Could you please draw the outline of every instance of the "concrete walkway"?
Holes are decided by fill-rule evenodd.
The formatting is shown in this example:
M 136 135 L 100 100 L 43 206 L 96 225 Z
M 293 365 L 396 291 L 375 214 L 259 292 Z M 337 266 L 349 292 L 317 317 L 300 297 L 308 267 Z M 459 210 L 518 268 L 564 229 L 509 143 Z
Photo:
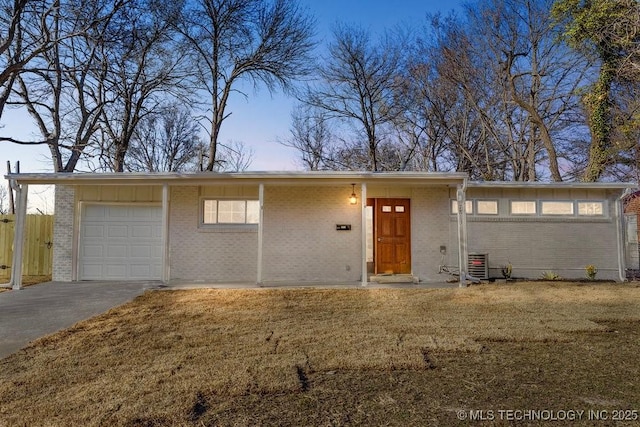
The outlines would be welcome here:
M 83 282 L 71 283 L 50 282 L 27 287 L 18 291 L 0 292 L 0 358 L 3 358 L 19 350 L 35 339 L 69 327 L 80 321 L 99 314 L 131 300 L 148 289 L 156 289 L 160 282 Z

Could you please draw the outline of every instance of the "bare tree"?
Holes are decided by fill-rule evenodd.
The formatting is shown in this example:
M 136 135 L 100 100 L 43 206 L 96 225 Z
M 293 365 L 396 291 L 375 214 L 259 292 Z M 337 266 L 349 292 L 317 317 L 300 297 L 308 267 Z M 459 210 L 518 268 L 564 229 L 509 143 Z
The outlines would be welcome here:
M 506 0 L 468 4 L 464 10 L 464 18 L 431 16 L 432 39 L 423 41 L 422 53 L 412 65 L 408 74 L 409 91 L 420 98 L 411 102 L 426 110 L 412 113 L 413 127 L 429 137 L 431 152 L 437 153 L 440 168 L 455 169 L 485 180 L 500 179 L 533 181 L 539 179 L 563 180 L 559 160 L 568 144 L 562 144 L 570 133 L 574 135 L 580 132 L 580 121 L 576 124 L 575 117 L 580 115 L 579 100 L 575 93 L 589 71 L 589 63 L 583 58 L 570 52 L 551 28 L 550 0 Z M 411 112 L 417 108 L 404 109 Z
M 549 11 L 552 1 L 528 0 L 510 0 L 502 2 L 494 1 L 482 6 L 480 10 L 471 12 L 478 28 L 482 29 L 492 53 L 492 58 L 496 59 L 501 67 L 498 71 L 502 77 L 508 97 L 527 115 L 529 136 L 527 150 L 529 168 L 525 180 L 536 181 L 535 160 L 536 147 L 540 145 L 545 149 L 547 166 L 554 181 L 562 181 L 557 152 L 552 136 L 554 125 L 563 118 L 563 113 L 576 104 L 575 92 L 583 80 L 589 64 L 581 58 L 571 54 L 551 29 Z
M 290 135 L 287 139 L 280 141 L 282 145 L 293 148 L 299 153 L 301 162 L 305 169 L 315 171 L 315 170 L 332 169 L 336 168 L 335 162 L 333 158 L 333 149 L 332 142 L 333 136 L 327 113 L 322 110 L 315 108 L 311 108 L 300 105 L 292 112 L 291 119 L 291 124 L 289 129 Z
M 139 0 L 128 3 L 117 12 L 106 29 L 107 33 L 101 41 L 101 49 L 106 60 L 103 69 L 97 69 L 93 78 L 105 81 L 101 86 L 100 101 L 105 106 L 101 109 L 99 121 L 102 132 L 98 133 L 100 149 L 101 163 L 109 165 L 109 169 L 118 172 L 125 171 L 125 157 L 139 122 L 147 115 L 161 108 L 167 94 L 181 95 L 185 93 L 183 82 L 186 77 L 186 65 L 185 56 L 173 40 L 172 30 L 181 10 L 171 4 L 157 5 L 154 0 Z
M 629 82 L 622 84 L 615 85 L 613 92 L 613 97 L 616 101 L 612 114 L 615 125 L 611 135 L 613 146 L 613 152 L 611 160 L 603 174 L 604 177 L 621 181 L 631 181 L 640 182 L 640 85 Z
M 251 147 L 247 147 L 242 141 L 230 141 L 224 144 L 219 143 L 220 147 L 219 149 L 217 165 L 215 170 L 223 172 L 237 172 L 246 171 L 251 165 L 255 152 Z
M 104 105 L 100 97 L 105 74 L 96 75 L 96 70 L 104 70 L 107 59 L 103 56 L 100 41 L 104 39 L 107 28 L 116 11 L 124 5 L 125 0 L 113 2 L 106 0 L 99 2 L 86 0 L 76 3 L 60 3 L 47 28 L 35 27 L 31 31 L 44 31 L 57 41 L 50 49 L 42 51 L 17 77 L 14 91 L 17 99 L 8 101 L 8 105 L 18 106 L 27 110 L 41 134 L 41 140 L 19 141 L 9 137 L 0 139 L 26 145 L 45 144 L 50 148 L 54 172 L 73 172 L 82 155 L 99 127 L 98 120 Z
M 202 142 L 199 135 L 200 127 L 188 109 L 172 104 L 155 113 L 143 117 L 134 131 L 126 160 L 124 165 L 126 170 L 140 172 L 144 171 L 151 172 L 169 172 L 196 171 L 198 166 L 198 157 L 202 147 Z
M 376 171 L 385 169 L 380 157 L 379 147 L 383 139 L 383 127 L 391 122 L 398 113 L 392 102 L 402 63 L 402 57 L 389 36 L 378 42 L 373 42 L 369 34 L 363 29 L 344 25 L 337 25 L 334 31 L 334 40 L 329 46 L 328 58 L 323 58 L 318 67 L 319 82 L 309 88 L 303 100 L 307 104 L 326 112 L 329 117 L 340 119 L 352 125 L 360 136 L 363 145 L 355 143 L 353 156 L 348 156 L 352 161 L 358 158 L 362 160 L 349 167 Z
M 424 105 L 427 110 L 414 112 L 416 123 L 428 131 L 431 139 L 427 147 L 433 162 L 437 164 L 437 169 L 467 172 L 472 178 L 485 180 L 504 179 L 506 165 L 505 160 L 508 147 L 505 129 L 509 129 L 510 117 L 506 124 L 502 123 L 504 105 L 500 93 L 495 90 L 490 72 L 481 67 L 481 60 L 473 51 L 473 41 L 463 21 L 452 15 L 445 18 L 438 15 L 430 17 L 429 28 L 433 37 L 421 41 L 422 46 L 411 63 L 407 79 L 410 91 L 414 93 L 416 105 Z
M 35 58 L 45 51 L 51 49 L 57 40 L 57 34 L 51 30 L 51 24 L 58 12 L 59 0 L 0 0 L 0 117 L 1 117 L 18 75 Z
M 194 57 L 197 87 L 209 94 L 209 138 L 206 170 L 214 170 L 218 161 L 219 132 L 224 121 L 228 116 L 227 104 L 231 95 L 241 80 L 247 80 L 255 86 L 264 85 L 270 92 L 279 88 L 290 89 L 293 81 L 306 75 L 310 70 L 309 54 L 314 45 L 312 41 L 314 22 L 300 10 L 296 2 L 292 0 L 195 0 L 189 3 L 178 26 Z

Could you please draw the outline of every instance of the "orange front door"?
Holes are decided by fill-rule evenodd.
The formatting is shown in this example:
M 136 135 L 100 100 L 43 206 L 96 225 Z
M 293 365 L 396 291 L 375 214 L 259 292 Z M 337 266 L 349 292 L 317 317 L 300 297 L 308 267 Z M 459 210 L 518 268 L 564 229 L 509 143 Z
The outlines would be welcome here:
M 376 274 L 411 274 L 410 216 L 410 199 L 375 199 L 375 230 L 374 237 L 376 245 L 375 250 L 375 268 Z

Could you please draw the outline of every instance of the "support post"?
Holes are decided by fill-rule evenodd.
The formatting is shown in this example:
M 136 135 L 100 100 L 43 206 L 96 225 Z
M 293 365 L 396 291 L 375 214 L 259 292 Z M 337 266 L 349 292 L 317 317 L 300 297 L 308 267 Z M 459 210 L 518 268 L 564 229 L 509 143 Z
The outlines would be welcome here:
M 465 182 L 457 187 L 457 202 L 458 206 L 457 217 L 459 244 L 458 252 L 459 258 L 458 262 L 460 275 L 459 278 L 459 287 L 466 287 L 468 251 L 467 244 L 467 226 L 466 203 L 466 178 Z
M 368 282 L 367 261 L 366 253 L 367 247 L 366 218 L 367 196 L 367 187 L 366 183 L 362 183 L 361 186 L 361 269 L 362 273 L 361 280 L 361 286 L 367 286 Z
M 168 184 L 164 182 L 162 190 L 162 246 L 163 250 L 162 259 L 162 269 L 161 280 L 166 284 L 170 279 L 170 256 L 169 245 L 170 233 L 169 235 L 170 226 L 169 222 L 170 214 L 169 210 L 170 206 L 170 193 Z
M 11 279 L 10 282 L 14 290 L 18 290 L 22 289 L 23 254 L 26 223 L 26 221 L 28 186 L 27 184 L 18 185 L 17 183 L 13 185 L 16 192 L 17 204 L 16 222 L 14 232 L 14 247 L 12 263 Z
M 623 203 L 624 199 L 633 191 L 630 189 L 626 189 L 615 201 L 615 205 L 614 209 L 616 229 L 617 248 L 618 268 L 618 274 L 620 282 L 626 281 L 626 264 L 625 235 L 623 215 L 624 215 Z
M 264 218 L 264 184 L 260 182 L 259 187 L 259 210 L 258 233 L 258 241 L 257 264 L 257 277 L 256 281 L 258 286 L 262 285 L 263 279 L 263 240 Z
M 13 188 L 10 181 L 9 183 L 8 181 L 9 202 L 9 213 L 13 215 L 15 215 L 15 205 Z M 7 175 L 11 175 L 12 171 L 11 170 L 11 165 L 10 161 L 7 161 Z

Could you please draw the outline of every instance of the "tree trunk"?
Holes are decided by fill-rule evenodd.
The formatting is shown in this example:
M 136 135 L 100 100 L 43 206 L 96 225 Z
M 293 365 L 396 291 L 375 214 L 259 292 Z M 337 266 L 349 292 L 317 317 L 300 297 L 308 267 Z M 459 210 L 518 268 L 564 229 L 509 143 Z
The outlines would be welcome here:
M 611 155 L 610 151 L 611 147 L 612 109 L 612 103 L 610 95 L 611 87 L 615 73 L 615 69 L 612 64 L 605 62 L 602 67 L 599 78 L 591 92 L 585 96 L 584 101 L 587 107 L 589 116 L 589 125 L 592 139 L 589 151 L 589 158 L 582 180 L 585 182 L 594 182 L 598 181 L 604 172 Z

